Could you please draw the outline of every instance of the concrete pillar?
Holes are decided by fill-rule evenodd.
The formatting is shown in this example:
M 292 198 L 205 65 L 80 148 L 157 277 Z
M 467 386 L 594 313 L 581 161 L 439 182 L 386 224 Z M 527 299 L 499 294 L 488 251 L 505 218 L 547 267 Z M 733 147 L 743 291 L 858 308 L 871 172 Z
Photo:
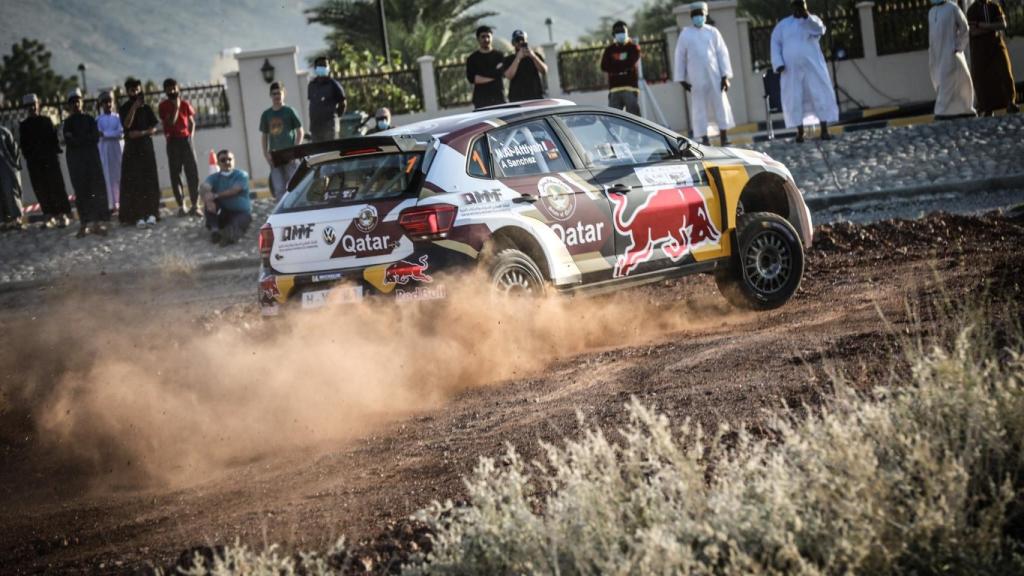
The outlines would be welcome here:
M 869 59 L 877 57 L 877 47 L 873 16 L 873 8 L 875 3 L 871 1 L 862 1 L 855 5 L 858 11 L 859 20 L 862 38 L 864 58 Z
M 719 30 L 730 53 L 730 63 L 733 69 L 733 77 L 730 95 L 739 94 L 746 94 L 746 85 L 749 72 L 743 69 L 740 54 L 741 50 L 740 35 L 737 12 L 738 0 L 722 0 L 709 3 L 709 19 L 714 21 L 714 26 Z M 734 97 L 730 98 L 736 124 L 742 124 L 748 122 L 750 117 L 745 95 L 742 99 Z M 681 28 L 692 24 L 690 16 L 690 4 L 677 5 L 673 10 L 677 24 Z
M 667 57 L 669 68 L 669 77 L 672 81 L 675 63 L 674 59 L 676 46 L 677 45 L 680 28 L 673 26 L 664 29 L 663 33 L 665 34 Z
M 545 62 L 548 66 L 547 81 L 547 89 L 548 97 L 553 98 L 561 98 L 565 96 L 562 90 L 560 79 L 560 71 L 558 61 L 557 45 L 552 42 L 541 44 Z
M 254 165 L 247 146 L 248 140 L 248 131 L 254 129 L 258 130 L 258 124 L 253 128 L 246 123 L 246 113 L 242 97 L 239 72 L 233 71 L 224 75 L 229 108 L 230 130 L 239 135 L 236 140 L 243 146 L 233 150 L 236 158 L 236 167 L 246 170 L 251 175 L 253 171 Z M 203 158 L 197 158 L 201 165 Z M 200 151 L 197 150 L 197 156 L 201 156 Z
M 745 90 L 739 91 L 731 89 L 729 93 L 730 103 L 734 106 L 741 105 L 740 98 L 744 99 L 742 103 L 747 109 L 749 114 L 748 121 L 756 121 L 764 118 L 763 107 L 755 104 L 762 102 L 760 83 L 755 81 L 749 83 Z M 742 75 L 748 78 L 753 68 L 753 59 L 749 36 L 750 18 L 741 17 L 737 19 L 739 45 L 739 54 L 740 70 L 734 69 L 734 76 Z M 757 78 L 760 74 L 754 74 L 753 78 Z
M 439 111 L 439 102 L 434 65 L 435 58 L 431 55 L 425 55 L 416 59 L 419 66 L 424 109 L 427 113 Z

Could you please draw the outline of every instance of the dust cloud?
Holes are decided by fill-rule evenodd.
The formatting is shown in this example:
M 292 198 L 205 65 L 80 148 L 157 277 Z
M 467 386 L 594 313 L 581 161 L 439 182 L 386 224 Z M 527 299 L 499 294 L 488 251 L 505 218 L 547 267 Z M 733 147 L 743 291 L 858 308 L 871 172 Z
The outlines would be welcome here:
M 352 437 L 397 417 L 438 407 L 457 392 L 535 373 L 557 358 L 595 348 L 636 344 L 665 333 L 697 328 L 710 321 L 719 325 L 728 311 L 718 296 L 671 302 L 637 290 L 598 298 L 497 299 L 487 290 L 463 289 L 449 293 L 449 301 L 424 305 L 375 305 L 339 306 L 311 313 L 296 312 L 262 323 L 253 314 L 209 324 L 171 310 L 152 311 L 152 307 L 83 301 L 69 296 L 46 317 L 29 320 L 0 354 L 8 376 L 6 398 L 31 416 L 36 436 L 36 457 L 53 459 L 99 486 L 183 486 L 199 481 L 241 462 L 273 453 Z

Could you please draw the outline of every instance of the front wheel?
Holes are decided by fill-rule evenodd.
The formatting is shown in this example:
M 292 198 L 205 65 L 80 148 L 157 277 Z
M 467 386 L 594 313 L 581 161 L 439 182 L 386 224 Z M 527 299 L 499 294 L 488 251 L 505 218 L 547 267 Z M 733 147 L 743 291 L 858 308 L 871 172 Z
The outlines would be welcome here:
M 546 282 L 538 266 L 528 255 L 517 249 L 503 249 L 495 255 L 490 265 L 490 275 L 492 287 L 498 294 L 512 296 L 524 295 L 529 296 L 543 296 L 546 290 Z
M 775 213 L 760 212 L 743 215 L 738 221 L 737 232 L 738 239 L 736 249 L 727 267 L 716 272 L 715 277 L 720 291 L 731 304 L 740 308 L 756 310 L 767 310 L 777 308 L 786 303 L 798 289 L 803 274 L 804 262 L 803 246 L 796 231 L 788 221 Z

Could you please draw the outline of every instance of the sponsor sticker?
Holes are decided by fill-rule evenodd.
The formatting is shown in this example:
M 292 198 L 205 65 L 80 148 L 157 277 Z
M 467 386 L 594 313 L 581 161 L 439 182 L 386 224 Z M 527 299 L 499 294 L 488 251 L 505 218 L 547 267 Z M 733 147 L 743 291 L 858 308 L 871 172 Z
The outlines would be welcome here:
M 312 276 L 312 280 L 314 283 L 335 281 L 341 279 L 343 275 L 339 272 L 335 272 L 337 273 L 317 274 Z
M 281 227 L 281 241 L 275 244 L 275 258 L 279 260 L 284 257 L 280 254 L 290 252 L 315 248 L 318 243 L 316 238 L 311 236 L 315 225 L 311 223 Z
M 676 165 L 666 165 L 634 168 L 634 172 L 642 184 L 646 188 L 657 188 L 679 186 L 693 186 L 695 183 L 694 175 L 692 174 L 689 166 L 685 164 L 680 164 Z
M 355 223 L 357 229 L 364 233 L 369 233 L 375 228 L 378 222 L 378 215 L 377 210 L 373 205 L 368 205 L 361 209 Z
M 508 210 L 511 208 L 511 201 L 503 199 L 501 189 L 495 187 L 494 189 L 469 192 L 461 194 L 463 205 L 459 210 L 459 216 L 464 216 L 484 214 Z
M 436 286 L 420 286 L 410 289 L 396 289 L 395 296 L 396 301 L 400 303 L 418 301 L 443 299 L 447 297 L 447 292 L 445 286 L 440 285 Z
M 572 217 L 576 209 L 576 196 L 573 189 L 564 181 L 555 177 L 542 177 L 538 183 L 538 191 L 545 207 L 551 216 L 557 220 L 564 221 Z
M 566 246 L 571 247 L 603 241 L 603 237 L 605 222 L 600 222 L 592 224 L 581 222 L 577 222 L 575 226 L 569 225 L 564 226 L 557 223 L 551 225 L 550 227 Z
M 429 267 L 429 255 L 423 255 L 415 262 L 411 262 L 404 260 L 395 263 L 391 265 L 385 270 L 384 281 L 384 286 L 396 284 L 404 286 L 411 282 L 416 282 L 429 283 L 433 281 L 433 277 L 426 273 Z

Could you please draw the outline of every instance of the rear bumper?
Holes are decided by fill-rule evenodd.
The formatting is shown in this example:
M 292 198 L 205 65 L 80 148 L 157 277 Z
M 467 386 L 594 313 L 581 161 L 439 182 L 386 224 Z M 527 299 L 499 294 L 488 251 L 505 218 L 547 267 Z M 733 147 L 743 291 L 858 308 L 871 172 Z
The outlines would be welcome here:
M 389 299 L 397 303 L 444 299 L 448 297 L 452 283 L 465 276 L 464 272 L 471 268 L 476 262 L 464 255 L 445 250 L 427 249 L 395 262 L 368 267 L 293 274 L 280 273 L 264 265 L 260 269 L 258 299 L 263 316 L 275 316 L 294 309 L 313 309 L 331 306 L 353 304 L 372 299 L 384 300 Z

